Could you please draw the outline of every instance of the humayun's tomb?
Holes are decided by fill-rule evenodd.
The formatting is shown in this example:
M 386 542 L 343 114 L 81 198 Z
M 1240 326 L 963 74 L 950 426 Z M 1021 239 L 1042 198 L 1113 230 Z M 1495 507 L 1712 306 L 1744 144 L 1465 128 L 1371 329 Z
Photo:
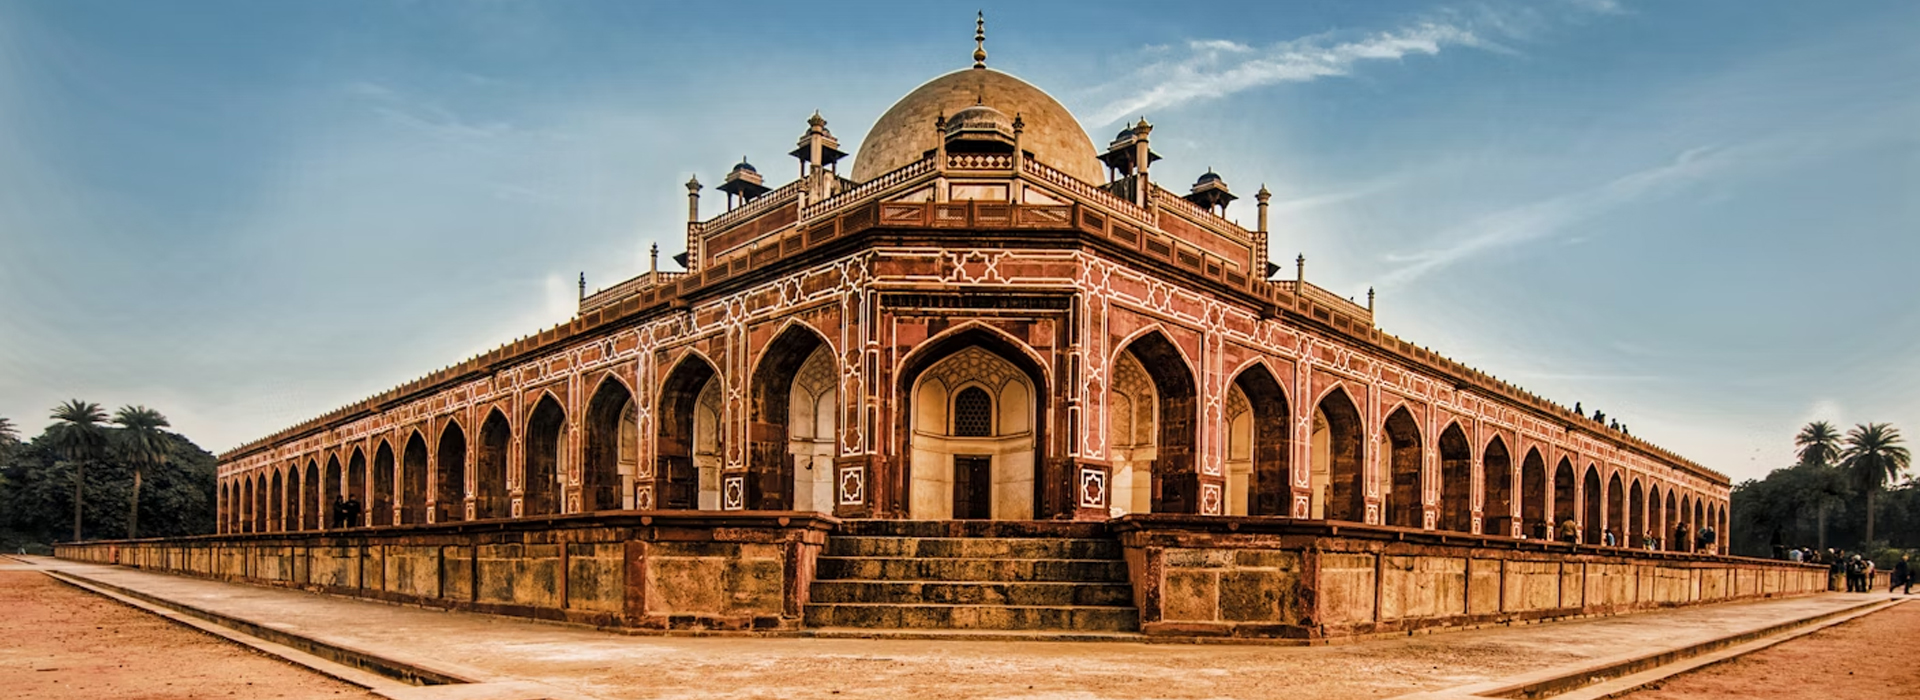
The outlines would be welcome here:
M 1175 190 L 1142 118 L 1099 147 L 1062 105 L 1036 86 L 986 66 L 982 47 L 971 66 L 929 80 L 892 105 L 850 153 L 814 113 L 791 151 L 799 177 L 775 187 L 743 159 L 719 184 L 724 210 L 690 180 L 683 273 L 654 269 L 583 298 L 572 320 L 221 455 L 217 536 L 64 546 L 62 555 L 407 602 L 626 628 L 799 631 L 850 628 L 1028 629 L 1317 639 L 1427 627 L 1567 616 L 1824 590 L 1821 569 L 1697 552 L 1675 528 L 1727 530 L 1726 476 L 1382 331 L 1364 306 L 1270 263 L 1269 192 L 1257 191 L 1252 230 L 1225 218 L 1235 193 L 1211 170 Z M 344 528 L 331 513 L 346 498 L 365 506 Z

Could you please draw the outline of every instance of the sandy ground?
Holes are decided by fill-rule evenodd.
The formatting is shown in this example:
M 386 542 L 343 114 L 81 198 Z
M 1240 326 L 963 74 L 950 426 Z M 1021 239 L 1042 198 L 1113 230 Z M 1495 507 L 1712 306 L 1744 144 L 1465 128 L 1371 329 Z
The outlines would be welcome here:
M 375 698 L 364 690 L 302 669 L 235 644 L 64 585 L 36 571 L 0 571 L 0 664 L 0 697 L 57 700 L 107 698 L 331 698 Z
M 1920 602 L 1909 602 L 1722 663 L 1668 679 L 1660 685 L 1624 697 L 1634 700 L 1723 700 L 1742 699 L 1789 700 L 1825 700 L 1920 697 Z

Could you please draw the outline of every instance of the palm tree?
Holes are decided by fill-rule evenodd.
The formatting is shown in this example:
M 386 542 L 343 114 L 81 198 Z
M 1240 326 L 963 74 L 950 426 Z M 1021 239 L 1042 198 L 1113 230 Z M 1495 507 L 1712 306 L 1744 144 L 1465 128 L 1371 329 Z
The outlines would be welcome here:
M 1885 423 L 1870 423 L 1857 426 L 1847 434 L 1842 466 L 1857 479 L 1867 496 L 1866 542 L 1872 542 L 1874 537 L 1874 494 L 1884 488 L 1887 482 L 1897 479 L 1910 465 L 1911 457 L 1909 451 L 1901 445 L 1902 439 L 1898 430 Z
M 1806 425 L 1794 439 L 1800 464 L 1827 466 L 1841 453 L 1841 434 L 1827 421 L 1816 421 Z
M 127 536 L 130 540 L 138 537 L 139 502 L 142 489 L 143 473 L 148 466 L 164 463 L 170 446 L 166 431 L 160 430 L 171 425 L 160 412 L 143 406 L 124 406 L 117 411 L 113 421 L 123 429 L 118 436 L 116 448 L 121 457 L 133 467 L 134 477 Z
M 84 470 L 87 462 L 97 459 L 105 444 L 106 439 L 101 424 L 107 420 L 107 416 L 98 404 L 73 399 L 53 409 L 50 416 L 57 422 L 47 430 L 52 434 L 54 449 L 64 458 L 75 465 L 73 540 L 82 540 L 82 518 L 84 490 Z
M 1817 482 L 1830 483 L 1834 480 L 1828 477 L 1834 460 L 1841 452 L 1841 434 L 1828 421 L 1816 421 L 1806 425 L 1794 439 L 1800 466 L 1814 470 L 1821 477 Z M 1818 547 L 1826 548 L 1826 527 L 1829 502 L 1834 495 L 1824 490 L 1812 496 L 1817 499 L 1816 515 Z

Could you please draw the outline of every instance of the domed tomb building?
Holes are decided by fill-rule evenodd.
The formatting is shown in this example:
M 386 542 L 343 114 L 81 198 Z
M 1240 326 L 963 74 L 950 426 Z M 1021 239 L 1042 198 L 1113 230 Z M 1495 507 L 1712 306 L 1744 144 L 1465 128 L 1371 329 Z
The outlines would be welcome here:
M 1587 543 L 1615 530 L 1622 546 L 1644 547 L 1682 523 L 1726 529 L 1727 477 L 1376 328 L 1370 308 L 1306 281 L 1303 266 L 1276 278 L 1266 189 L 1254 193 L 1253 229 L 1225 217 L 1236 195 L 1211 169 L 1181 188 L 1151 148 L 1154 127 L 1141 118 L 1098 147 L 1066 108 L 1040 88 L 986 65 L 981 51 L 972 66 L 929 80 L 892 105 L 850 154 L 815 113 L 792 149 L 800 177 L 774 187 L 745 158 L 722 179 L 725 211 L 704 214 L 701 183 L 691 180 L 682 273 L 655 269 L 582 298 L 574 319 L 222 455 L 219 492 L 223 533 L 331 530 L 331 505 L 348 496 L 365 506 L 351 527 L 530 518 L 609 511 L 799 511 L 852 519 L 1102 521 L 1131 514 L 1262 516 L 1532 540 L 1568 520 Z

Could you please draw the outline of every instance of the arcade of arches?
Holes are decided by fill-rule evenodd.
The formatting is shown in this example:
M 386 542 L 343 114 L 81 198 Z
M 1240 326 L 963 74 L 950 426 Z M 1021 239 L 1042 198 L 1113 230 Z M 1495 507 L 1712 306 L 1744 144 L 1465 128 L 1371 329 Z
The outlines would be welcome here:
M 689 352 L 664 373 L 647 413 L 626 381 L 606 374 L 572 417 L 560 396 L 542 392 L 516 422 L 511 407 L 487 406 L 471 435 L 460 417 L 360 440 L 221 482 L 221 526 L 228 532 L 294 531 L 333 528 L 332 505 L 345 497 L 367 504 L 355 528 L 618 510 L 790 510 L 835 513 L 842 402 L 836 352 L 813 331 L 791 330 L 771 342 L 747 389 L 747 477 L 732 489 L 725 484 L 725 380 L 713 362 Z M 1218 425 L 1200 423 L 1195 378 L 1178 348 L 1157 332 L 1133 341 L 1114 355 L 1107 409 L 1112 495 L 1105 514 L 1200 511 L 1195 446 L 1218 440 L 1224 476 L 1222 515 L 1288 517 L 1292 493 L 1305 491 L 1308 518 L 1515 537 L 1546 537 L 1570 520 L 1583 543 L 1600 544 L 1611 529 L 1619 546 L 1648 547 L 1679 525 L 1725 527 L 1725 501 L 1654 476 L 1561 454 L 1550 472 L 1545 455 L 1561 448 L 1520 437 L 1527 449 L 1515 460 L 1508 433 L 1402 402 L 1372 422 L 1344 386 L 1327 391 L 1303 414 L 1269 365 L 1253 363 L 1227 384 Z M 1048 383 L 1034 351 L 999 334 L 973 333 L 966 341 L 929 345 L 902 364 L 903 411 L 903 518 L 1043 520 L 1049 495 L 1040 474 Z M 640 486 L 651 471 L 654 489 Z

